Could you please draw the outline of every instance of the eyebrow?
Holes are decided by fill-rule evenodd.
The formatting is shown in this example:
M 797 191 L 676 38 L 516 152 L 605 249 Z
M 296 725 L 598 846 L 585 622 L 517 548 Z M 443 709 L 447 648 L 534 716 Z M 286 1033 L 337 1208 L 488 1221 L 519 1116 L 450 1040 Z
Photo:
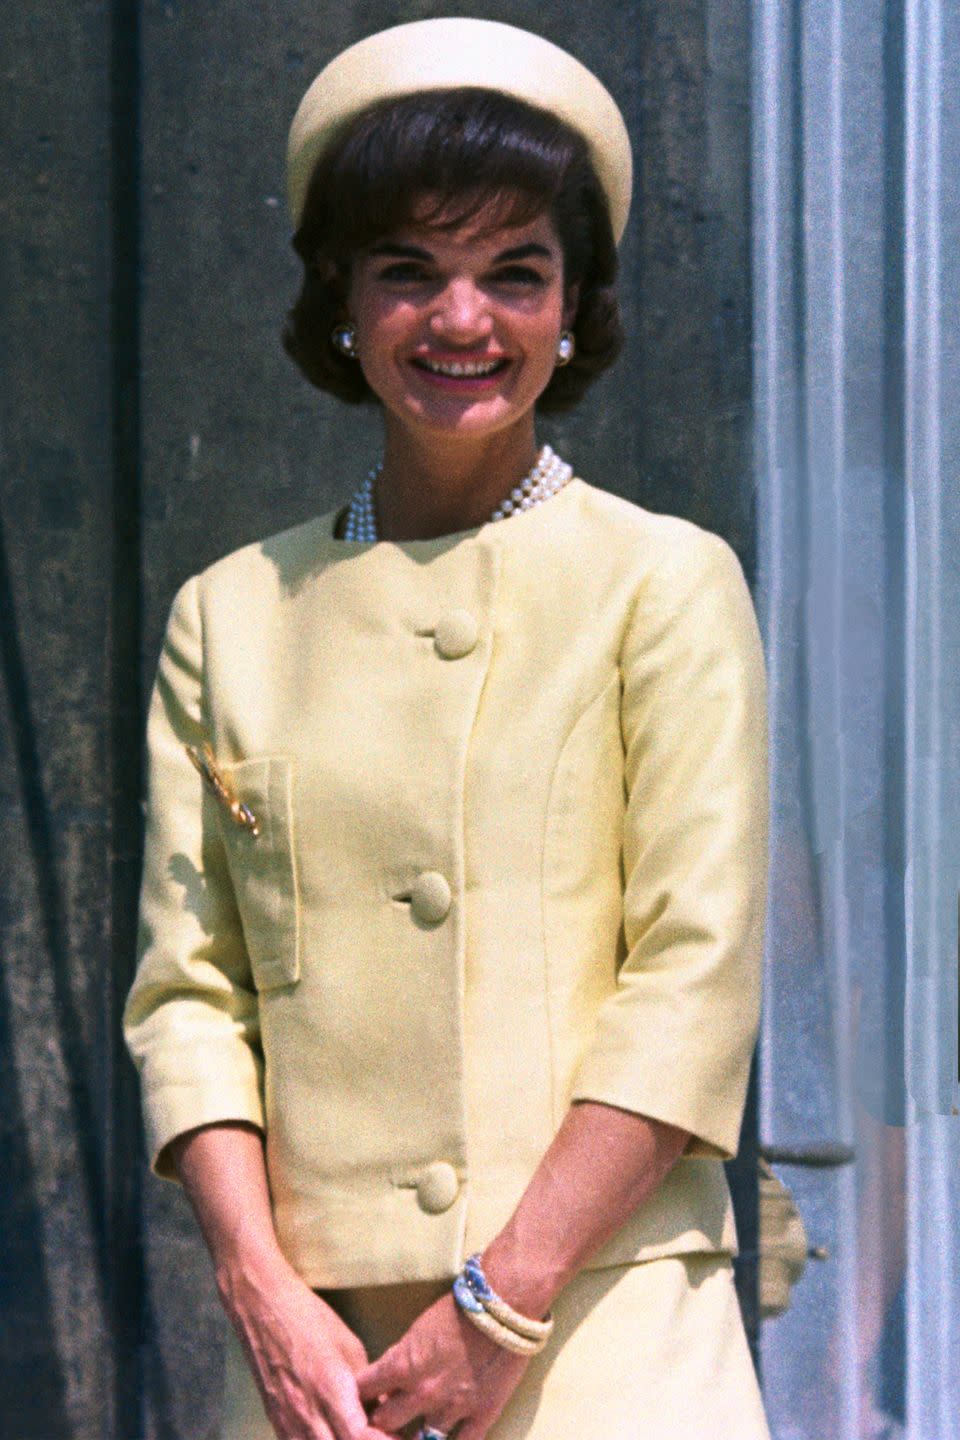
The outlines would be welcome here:
M 433 255 L 427 250 L 417 246 L 399 244 L 392 242 L 383 242 L 371 248 L 368 254 L 372 257 L 387 257 L 412 259 L 429 262 L 434 259 Z M 529 258 L 542 258 L 551 260 L 555 258 L 547 247 L 537 242 L 529 243 L 504 250 L 494 257 L 492 264 L 498 264 L 509 261 L 514 262 Z

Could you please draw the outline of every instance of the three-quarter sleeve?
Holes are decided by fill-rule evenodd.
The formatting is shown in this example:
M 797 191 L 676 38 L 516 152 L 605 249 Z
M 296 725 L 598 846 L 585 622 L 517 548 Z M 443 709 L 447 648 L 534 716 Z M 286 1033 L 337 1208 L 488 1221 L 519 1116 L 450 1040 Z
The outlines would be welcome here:
M 762 644 L 750 594 L 734 550 L 719 537 L 686 526 L 682 546 L 674 544 L 641 585 L 625 635 L 621 658 L 626 805 L 623 845 L 625 951 L 614 992 L 601 1004 L 593 1040 L 578 1070 L 573 1098 L 598 1100 L 670 1123 L 692 1132 L 686 1155 L 726 1159 L 735 1154 L 758 1024 L 767 881 L 768 793 L 766 686 Z
M 235 1119 L 263 1126 L 262 1075 L 258 1003 L 215 810 L 185 746 L 201 747 L 208 737 L 203 704 L 203 647 L 197 581 L 188 581 L 176 596 L 168 623 L 148 716 L 148 803 L 140 913 L 139 964 L 123 1017 L 126 1042 L 141 1075 L 147 1147 L 155 1173 L 174 1179 L 163 1148 L 179 1134 L 202 1124 Z

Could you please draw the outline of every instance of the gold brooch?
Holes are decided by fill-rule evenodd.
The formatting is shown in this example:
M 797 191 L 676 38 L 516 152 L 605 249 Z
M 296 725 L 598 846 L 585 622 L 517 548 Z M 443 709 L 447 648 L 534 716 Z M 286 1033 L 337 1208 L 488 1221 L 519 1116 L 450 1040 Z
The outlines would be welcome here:
M 259 823 L 251 810 L 240 801 L 217 767 L 210 744 L 205 742 L 201 750 L 189 745 L 185 747 L 191 761 L 202 777 L 207 787 L 217 800 L 224 806 L 236 824 L 248 830 L 255 839 L 260 833 Z

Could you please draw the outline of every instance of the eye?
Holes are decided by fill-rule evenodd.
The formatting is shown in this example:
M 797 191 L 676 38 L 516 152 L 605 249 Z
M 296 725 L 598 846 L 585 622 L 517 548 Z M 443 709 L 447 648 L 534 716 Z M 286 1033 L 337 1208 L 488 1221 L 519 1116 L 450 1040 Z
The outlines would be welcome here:
M 547 284 L 545 277 L 538 271 L 530 267 L 518 264 L 506 266 L 494 273 L 495 282 L 511 285 L 540 286 Z
M 378 274 L 378 279 L 391 283 L 405 284 L 419 282 L 426 278 L 426 271 L 421 263 L 414 261 L 397 261 L 386 266 Z

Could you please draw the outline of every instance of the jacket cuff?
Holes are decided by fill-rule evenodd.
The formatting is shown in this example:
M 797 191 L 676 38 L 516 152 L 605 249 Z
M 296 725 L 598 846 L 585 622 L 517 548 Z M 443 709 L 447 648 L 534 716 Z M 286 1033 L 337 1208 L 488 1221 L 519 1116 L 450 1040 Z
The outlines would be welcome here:
M 238 1121 L 250 1123 L 263 1131 L 265 1127 L 262 1085 L 262 1060 L 245 1044 L 239 1054 L 232 1045 L 205 1045 L 200 1053 L 190 1048 L 165 1051 L 161 1062 L 144 1070 L 142 1084 L 145 1142 L 152 1172 L 162 1179 L 179 1181 L 166 1147 L 178 1136 L 199 1126 L 221 1122 Z
M 636 1073 L 636 1064 L 626 1055 L 623 1067 L 618 1067 L 616 1054 L 602 1051 L 589 1056 L 581 1067 L 571 1097 L 574 1102 L 584 1100 L 607 1104 L 688 1131 L 690 1138 L 682 1154 L 685 1159 L 733 1160 L 737 1152 L 742 1108 L 731 1102 L 729 1079 L 725 1086 L 722 1100 L 713 1106 L 700 1088 L 685 1094 L 683 1088 L 664 1086 L 662 1081 L 648 1090 Z

